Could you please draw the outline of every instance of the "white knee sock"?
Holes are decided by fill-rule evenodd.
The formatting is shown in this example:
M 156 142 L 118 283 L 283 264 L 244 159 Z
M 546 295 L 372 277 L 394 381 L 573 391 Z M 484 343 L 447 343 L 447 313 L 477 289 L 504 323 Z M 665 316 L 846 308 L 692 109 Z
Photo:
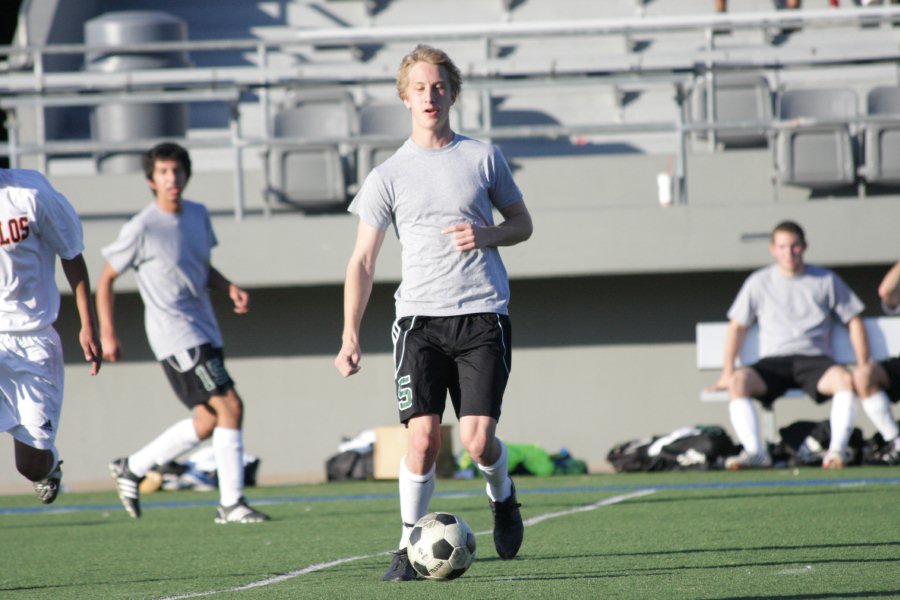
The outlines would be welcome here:
M 237 503 L 243 495 L 244 480 L 242 430 L 217 427 L 213 430 L 212 443 L 216 463 L 218 484 L 220 495 L 220 505 L 225 506 L 231 506 Z
M 403 526 L 399 548 L 402 549 L 406 547 L 412 527 L 420 518 L 427 514 L 431 498 L 435 489 L 435 468 L 434 464 L 428 473 L 421 475 L 413 473 L 407 468 L 404 455 L 400 462 L 399 482 L 400 509 Z
M 486 481 L 486 491 L 489 498 L 495 502 L 504 500 L 510 496 L 511 492 L 511 480 L 508 473 L 508 453 L 506 447 L 498 437 L 496 440 L 501 449 L 500 456 L 494 464 L 489 466 L 477 465 Z
M 887 443 L 897 438 L 900 434 L 900 430 L 897 423 L 892 414 L 889 398 L 884 391 L 880 391 L 875 394 L 861 400 L 861 403 L 865 413 Z
M 751 455 L 768 454 L 761 436 L 756 409 L 753 404 L 753 400 L 749 398 L 736 398 L 729 401 L 729 412 L 731 423 L 739 442 L 747 453 Z
M 141 478 L 154 466 L 165 464 L 194 447 L 200 442 L 193 424 L 192 419 L 185 419 L 176 423 L 163 432 L 147 445 L 128 457 L 128 463 L 130 471 Z
M 848 446 L 850 437 L 853 430 L 856 408 L 856 396 L 851 390 L 844 390 L 835 394 L 832 399 L 832 406 L 830 418 L 831 438 L 828 450 L 840 452 L 846 451 Z

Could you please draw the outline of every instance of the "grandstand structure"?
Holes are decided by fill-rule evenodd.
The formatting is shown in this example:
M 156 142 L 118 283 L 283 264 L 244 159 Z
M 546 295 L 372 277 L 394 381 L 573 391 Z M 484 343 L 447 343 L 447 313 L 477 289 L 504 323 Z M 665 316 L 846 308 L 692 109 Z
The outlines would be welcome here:
M 252 293 L 251 315 L 234 318 L 219 304 L 230 369 L 247 404 L 247 449 L 262 457 L 261 481 L 319 477 L 342 437 L 395 421 L 389 334 L 393 291 L 400 273 L 396 241 L 387 240 L 378 266 L 377 284 L 363 328 L 364 370 L 343 381 L 330 364 L 341 343 L 341 284 L 357 221 L 344 210 L 367 172 L 403 142 L 409 130 L 392 82 L 400 58 L 420 41 L 446 49 L 464 72 L 464 88 L 452 119 L 456 130 L 500 145 L 510 162 L 536 223 L 532 240 L 502 252 L 512 279 L 516 358 L 500 432 L 507 441 L 566 448 L 597 466 L 615 442 L 701 423 L 728 424 L 724 408 L 697 403 L 696 389 L 711 382 L 694 369 L 694 324 L 721 318 L 748 271 L 768 263 L 767 234 L 778 221 L 794 218 L 808 230 L 808 261 L 837 269 L 877 315 L 876 286 L 884 270 L 900 256 L 896 232 L 900 206 L 900 6 L 830 7 L 828 0 L 806 0 L 801 11 L 776 10 L 770 0 L 731 0 L 728 14 L 715 14 L 710 0 L 207 0 L 201 3 L 136 0 L 24 0 L 13 45 L 0 51 L 0 106 L 6 117 L 8 141 L 0 150 L 12 165 L 43 170 L 76 207 L 84 223 L 89 268 L 96 275 L 103 263 L 98 249 L 113 240 L 124 221 L 151 200 L 134 154 L 161 139 L 174 139 L 191 149 L 195 169 L 186 195 L 211 207 L 219 240 L 213 264 Z M 103 478 L 106 462 L 181 414 L 144 341 L 140 300 L 132 277 L 120 280 L 117 310 L 127 361 L 88 379 L 73 345 L 68 349 L 66 410 L 60 439 L 68 483 L 85 485 Z M 826 414 L 809 403 L 791 400 L 782 420 Z M 67 344 L 75 339 L 70 307 L 64 305 L 60 325 Z M 15 482 L 13 474 L 1 474 L 0 485 Z

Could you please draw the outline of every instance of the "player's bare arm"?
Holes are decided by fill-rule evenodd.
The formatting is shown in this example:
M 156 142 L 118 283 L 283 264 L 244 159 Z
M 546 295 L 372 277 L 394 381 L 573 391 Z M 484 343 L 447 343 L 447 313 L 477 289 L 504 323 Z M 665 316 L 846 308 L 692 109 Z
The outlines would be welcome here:
M 103 352 L 100 339 L 98 335 L 95 316 L 91 301 L 91 292 L 88 271 L 83 256 L 80 254 L 71 259 L 61 259 L 62 268 L 72 290 L 80 320 L 79 342 L 84 353 L 85 360 L 91 363 L 91 376 L 96 375 L 100 370 Z
M 890 309 L 895 309 L 900 303 L 900 261 L 897 261 L 884 277 L 878 289 L 879 296 L 886 306 Z
M 724 345 L 724 350 L 723 367 L 717 382 L 707 388 L 707 391 L 715 391 L 728 389 L 734 370 L 734 366 L 747 331 L 748 327 L 736 321 L 731 320 L 728 325 Z
M 113 287 L 115 281 L 119 274 L 110 264 L 106 262 L 98 280 L 96 294 L 96 302 L 102 348 L 103 352 L 103 358 L 114 363 L 121 359 L 121 346 L 115 330 L 114 319 L 114 310 L 115 296 Z
M 870 349 L 867 335 L 863 320 L 861 316 L 857 315 L 850 320 L 847 324 L 850 339 L 857 362 L 857 366 L 864 365 L 870 361 Z
M 524 201 L 499 210 L 504 219 L 499 225 L 483 227 L 468 223 L 459 223 L 446 228 L 441 232 L 445 235 L 452 235 L 455 248 L 459 251 L 465 251 L 487 247 L 510 246 L 526 240 L 533 234 L 533 222 Z
M 215 268 L 210 265 L 208 284 L 211 289 L 221 291 L 227 294 L 232 301 L 234 306 L 234 312 L 238 314 L 246 314 L 249 310 L 249 294 L 244 290 L 229 280 L 220 272 Z
M 335 360 L 335 366 L 342 376 L 347 377 L 354 374 L 360 370 L 361 350 L 359 339 L 359 332 L 364 312 L 371 294 L 377 257 L 384 239 L 385 232 L 372 227 L 360 220 L 355 245 L 347 266 L 344 289 L 344 325 L 341 348 Z

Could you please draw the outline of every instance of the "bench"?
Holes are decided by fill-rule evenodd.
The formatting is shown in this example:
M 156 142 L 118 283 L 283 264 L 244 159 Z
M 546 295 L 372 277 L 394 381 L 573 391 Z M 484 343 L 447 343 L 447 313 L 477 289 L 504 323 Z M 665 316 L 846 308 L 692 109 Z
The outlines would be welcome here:
M 701 322 L 696 324 L 696 354 L 698 371 L 713 370 L 720 371 L 723 365 L 724 345 L 728 322 Z M 863 319 L 868 338 L 871 358 L 876 361 L 900 355 L 900 317 L 869 317 Z M 849 332 L 845 326 L 835 325 L 832 334 L 832 346 L 834 359 L 843 364 L 855 364 L 856 360 L 849 337 Z M 753 325 L 746 333 L 735 366 L 750 365 L 757 361 L 759 356 L 759 333 L 757 325 Z M 771 443 L 775 441 L 776 426 L 772 406 L 763 406 L 762 426 L 765 439 Z M 728 392 L 724 390 L 710 391 L 703 389 L 700 394 L 700 400 L 706 402 L 728 401 Z M 801 389 L 787 390 L 783 397 L 788 398 L 806 396 Z

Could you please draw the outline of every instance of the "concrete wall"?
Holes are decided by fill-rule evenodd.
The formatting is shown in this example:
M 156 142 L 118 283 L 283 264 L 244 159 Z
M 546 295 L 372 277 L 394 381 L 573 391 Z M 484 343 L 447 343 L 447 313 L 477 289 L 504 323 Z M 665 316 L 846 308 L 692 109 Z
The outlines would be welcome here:
M 702 273 L 626 275 L 513 280 L 513 371 L 500 424 L 500 435 L 512 443 L 536 443 L 554 452 L 563 446 L 595 467 L 604 466 L 606 453 L 617 442 L 653 434 L 664 434 L 684 425 L 717 424 L 729 427 L 725 404 L 703 404 L 697 399 L 700 388 L 714 381 L 718 373 L 700 373 L 695 370 L 694 323 L 701 320 L 721 320 L 747 271 L 721 271 Z M 343 439 L 369 427 L 396 423 L 389 331 L 392 315 L 393 284 L 377 285 L 363 326 L 364 369 L 351 379 L 341 379 L 331 364 L 340 343 L 341 287 L 336 285 L 255 289 L 249 316 L 234 316 L 221 301 L 217 305 L 226 341 L 227 365 L 247 404 L 246 449 L 262 457 L 261 480 L 268 483 L 324 478 L 324 463 Z M 65 483 L 73 488 L 109 487 L 105 469 L 109 459 L 131 452 L 187 412 L 173 396 L 159 366 L 153 362 L 142 329 L 142 308 L 136 293 L 125 293 L 117 299 L 118 323 L 125 350 L 125 363 L 104 366 L 99 376 L 91 379 L 76 350 L 72 300 L 65 297 L 59 327 L 67 352 L 67 393 L 59 442 L 66 473 Z M 886 265 L 838 269 L 869 307 L 870 314 L 877 314 L 875 288 Z M 817 407 L 807 400 L 781 401 L 776 412 L 781 426 L 798 419 L 827 419 L 827 407 Z M 28 489 L 12 467 L 11 444 L 0 447 L 0 484 L 7 489 Z M 870 436 L 872 429 L 862 416 L 859 425 Z M 456 424 L 450 411 L 445 419 Z

